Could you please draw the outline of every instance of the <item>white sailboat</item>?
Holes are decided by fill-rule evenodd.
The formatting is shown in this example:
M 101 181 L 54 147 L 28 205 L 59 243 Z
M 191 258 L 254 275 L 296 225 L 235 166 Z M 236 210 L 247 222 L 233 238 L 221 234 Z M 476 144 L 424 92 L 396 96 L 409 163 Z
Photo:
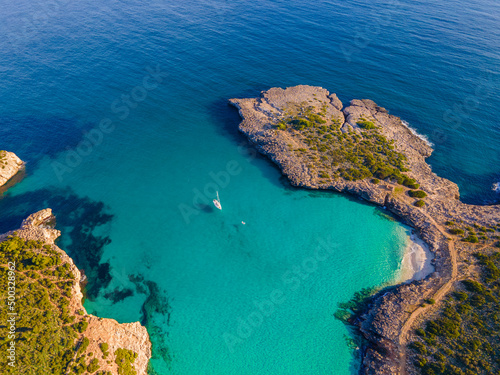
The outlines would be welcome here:
M 220 210 L 222 210 L 222 209 L 219 196 L 218 191 L 217 192 L 217 199 L 215 199 L 213 200 L 214 206 Z

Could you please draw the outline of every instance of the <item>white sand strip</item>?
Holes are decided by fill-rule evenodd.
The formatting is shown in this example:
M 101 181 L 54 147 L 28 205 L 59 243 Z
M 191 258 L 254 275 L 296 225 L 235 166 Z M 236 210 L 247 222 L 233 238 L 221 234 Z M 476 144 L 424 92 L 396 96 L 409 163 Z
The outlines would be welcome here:
M 433 256 L 429 249 L 428 245 L 421 239 L 410 229 L 411 231 L 410 237 L 401 264 L 399 282 L 406 282 L 414 280 L 420 280 L 424 278 L 435 270 L 431 263 Z

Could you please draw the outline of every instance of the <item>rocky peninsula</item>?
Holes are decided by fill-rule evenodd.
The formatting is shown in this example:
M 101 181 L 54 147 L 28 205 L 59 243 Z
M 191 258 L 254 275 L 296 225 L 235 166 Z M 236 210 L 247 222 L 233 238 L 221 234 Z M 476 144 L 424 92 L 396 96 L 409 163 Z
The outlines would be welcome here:
M 6 374 L 32 373 L 49 374 L 146 375 L 151 352 L 151 344 L 147 330 L 138 322 L 121 324 L 112 319 L 104 319 L 88 314 L 83 305 L 84 298 L 81 287 L 85 279 L 70 257 L 54 243 L 61 233 L 55 229 L 56 219 L 49 208 L 28 216 L 18 230 L 0 235 L 0 284 L 0 298 L 4 307 L 0 311 L 2 321 L 7 323 L 2 334 L 2 349 L 10 355 L 2 370 Z M 1 161 L 5 168 L 0 169 L 0 186 L 6 184 L 23 166 L 23 162 L 12 153 L 3 152 Z
M 259 98 L 231 99 L 230 103 L 237 107 L 242 118 L 239 128 L 261 153 L 269 157 L 295 186 L 311 189 L 322 189 L 351 194 L 385 208 L 416 230 L 434 255 L 433 264 L 435 271 L 424 279 L 388 288 L 374 296 L 363 313 L 358 315 L 355 323 L 368 343 L 363 349 L 360 374 L 406 374 L 420 371 L 413 366 L 413 354 L 409 353 L 408 343 L 414 339 L 416 326 L 423 324 L 428 316 L 446 303 L 450 291 L 460 289 L 460 280 L 479 277 L 471 261 L 471 254 L 496 246 L 500 227 L 500 206 L 479 206 L 463 204 L 459 199 L 459 190 L 456 184 L 433 173 L 426 161 L 433 151 L 429 143 L 404 124 L 402 120 L 370 100 L 352 100 L 345 109 L 337 96 L 320 87 L 298 86 L 285 89 L 275 88 L 262 92 Z M 425 363 L 420 367 L 424 369 L 429 365 Z
M 24 169 L 24 162 L 12 152 L 8 152 L 4 150 L 0 150 L 0 188 L 5 185 L 15 176 Z

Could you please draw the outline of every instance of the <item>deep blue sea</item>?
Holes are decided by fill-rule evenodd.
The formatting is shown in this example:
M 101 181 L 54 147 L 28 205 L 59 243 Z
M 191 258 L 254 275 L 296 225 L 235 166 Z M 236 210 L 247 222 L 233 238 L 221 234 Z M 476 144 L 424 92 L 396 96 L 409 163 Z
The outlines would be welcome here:
M 0 232 L 18 227 L 24 216 L 50 206 L 57 216 L 62 236 L 59 243 L 88 276 L 86 309 L 90 313 L 124 322 L 141 321 L 149 330 L 153 344 L 152 375 L 351 374 L 357 369 L 355 351 L 346 343 L 350 331 L 332 316 L 339 302 L 347 301 L 359 289 L 397 282 L 410 231 L 376 208 L 334 193 L 306 191 L 292 188 L 269 161 L 257 155 L 237 130 L 239 113 L 226 104 L 229 97 L 255 97 L 264 89 L 302 84 L 318 85 L 337 93 L 345 105 L 353 98 L 370 98 L 399 116 L 432 142 L 436 150 L 429 161 L 435 172 L 459 184 L 463 202 L 480 204 L 500 202 L 500 193 L 491 189 L 500 179 L 500 95 L 500 2 L 491 0 L 449 1 L 314 1 L 213 0 L 209 1 L 65 0 L 0 0 L 0 148 L 15 152 L 27 163 L 27 177 L 0 200 Z M 217 211 L 210 203 L 218 189 L 223 210 Z

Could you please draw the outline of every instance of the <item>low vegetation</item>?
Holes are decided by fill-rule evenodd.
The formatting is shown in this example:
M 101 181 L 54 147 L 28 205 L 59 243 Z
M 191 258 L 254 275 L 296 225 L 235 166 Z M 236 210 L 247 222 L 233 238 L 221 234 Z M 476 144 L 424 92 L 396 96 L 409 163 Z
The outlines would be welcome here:
M 89 324 L 81 311 L 74 313 L 69 308 L 73 287 L 77 281 L 69 264 L 61 257 L 61 253 L 52 246 L 39 241 L 26 241 L 14 235 L 6 238 L 0 245 L 0 319 L 3 323 L 0 327 L 0 351 L 5 354 L 13 341 L 15 348 L 15 366 L 9 366 L 5 360 L 2 366 L 2 374 L 42 374 L 65 375 L 86 374 L 111 375 L 111 372 L 100 371 L 99 359 L 93 358 L 93 353 L 88 353 L 89 339 L 84 335 Z M 137 354 L 127 351 L 125 355 L 118 349 L 123 366 L 122 375 L 135 374 L 132 364 Z M 13 316 L 8 314 L 15 314 L 15 327 L 11 333 L 9 319 Z M 108 348 L 107 344 L 101 344 L 102 355 L 106 358 Z
M 472 226 L 464 224 L 463 222 L 456 223 L 452 221 L 446 221 L 445 224 L 448 228 L 448 232 L 453 235 L 460 236 L 462 241 L 475 244 L 478 243 L 488 243 L 495 242 L 494 246 L 500 243 L 496 241 L 500 239 L 499 233 L 500 231 L 500 225 L 492 225 L 488 226 L 481 225 L 477 223 L 472 224 Z
M 422 190 L 409 190 L 408 193 L 410 197 L 419 198 L 424 198 L 428 195 Z
M 418 200 L 413 204 L 417 207 L 424 207 L 426 205 L 425 201 L 421 200 Z
M 136 375 L 137 373 L 133 364 L 138 355 L 132 351 L 124 349 L 118 349 L 114 352 L 116 357 L 115 362 L 118 366 L 118 375 Z
M 275 125 L 278 131 L 285 131 L 305 144 L 307 148 L 302 147 L 292 150 L 307 160 L 306 164 L 316 171 L 319 177 L 324 181 L 341 178 L 350 181 L 372 178 L 372 183 L 378 183 L 382 180 L 388 180 L 415 189 L 419 187 L 418 182 L 403 173 L 410 171 L 405 166 L 406 157 L 401 153 L 395 150 L 394 141 L 386 139 L 379 131 L 375 120 L 361 118 L 357 123 L 361 131 L 341 131 L 341 119 L 326 118 L 326 104 L 319 112 L 315 112 L 315 107 L 303 103 L 299 106 L 291 108 Z
M 67 263 L 63 263 L 60 254 L 50 246 L 36 241 L 25 241 L 16 236 L 12 236 L 0 244 L 0 297 L 2 305 L 12 307 L 12 311 L 5 308 L 0 309 L 1 322 L 7 322 L 9 312 L 18 314 L 15 327 L 16 367 L 3 366 L 2 374 L 53 374 L 74 373 L 73 368 L 83 361 L 82 357 L 74 358 L 78 355 L 77 348 L 81 334 L 80 328 L 85 318 L 72 316 L 68 310 L 72 287 L 76 281 Z M 9 271 L 13 268 L 11 276 L 15 278 L 15 300 L 9 299 L 8 291 Z M 0 340 L 0 348 L 4 353 L 11 341 L 3 327 Z M 8 301 L 16 304 L 7 305 Z
M 102 343 L 100 344 L 100 348 L 101 350 L 103 355 L 103 359 L 105 359 L 107 358 L 109 354 L 108 349 L 109 347 L 107 343 Z
M 442 307 L 435 317 L 425 323 L 423 327 L 416 330 L 416 340 L 409 345 L 415 367 L 418 373 L 426 375 L 448 374 L 455 375 L 477 375 L 496 374 L 500 373 L 500 353 L 498 349 L 500 342 L 500 252 L 491 251 L 487 253 L 476 253 L 475 258 L 481 273 L 479 281 L 471 279 L 460 281 L 454 292 L 447 296 Z

